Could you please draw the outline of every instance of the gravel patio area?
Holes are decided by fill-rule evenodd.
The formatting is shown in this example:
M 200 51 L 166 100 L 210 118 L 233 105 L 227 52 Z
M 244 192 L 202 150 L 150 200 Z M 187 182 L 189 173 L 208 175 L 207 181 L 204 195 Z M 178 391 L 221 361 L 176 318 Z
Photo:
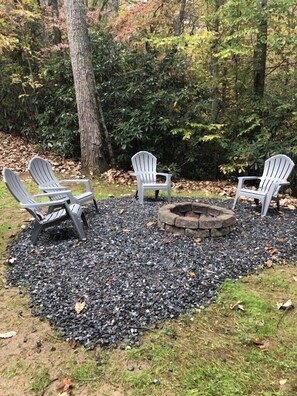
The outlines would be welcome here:
M 31 297 L 30 306 L 34 315 L 47 319 L 65 338 L 76 341 L 91 349 L 98 345 L 113 346 L 122 341 L 129 345 L 138 345 L 142 333 L 164 319 L 173 318 L 194 308 L 207 305 L 214 300 L 221 284 L 226 279 L 237 279 L 247 274 L 255 272 L 271 258 L 275 262 L 297 262 L 297 241 L 296 210 L 281 208 L 281 213 L 272 208 L 266 217 L 261 219 L 259 210 L 249 203 L 239 202 L 236 212 L 235 230 L 225 237 L 207 238 L 201 242 L 190 237 L 166 234 L 157 227 L 158 209 L 167 202 L 147 200 L 142 207 L 131 197 L 98 201 L 100 215 L 96 214 L 92 204 L 85 209 L 89 225 L 86 242 L 79 242 L 70 222 L 62 226 L 47 229 L 39 238 L 36 247 L 30 244 L 31 226 L 21 232 L 11 245 L 8 276 L 8 283 L 12 285 L 24 285 Z M 232 200 L 198 200 L 231 209 Z M 84 309 L 78 314 L 75 309 L 76 302 L 85 302 Z M 192 201 L 187 198 L 173 201 Z

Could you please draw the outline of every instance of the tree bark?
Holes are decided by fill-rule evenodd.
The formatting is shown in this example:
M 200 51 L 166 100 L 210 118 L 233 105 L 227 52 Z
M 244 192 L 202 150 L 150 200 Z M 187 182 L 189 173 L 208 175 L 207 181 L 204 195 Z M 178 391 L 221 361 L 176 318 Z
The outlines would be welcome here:
M 176 25 L 175 32 L 175 36 L 178 36 L 182 34 L 183 30 L 183 25 L 185 17 L 185 12 L 186 4 L 187 0 L 180 0 L 180 7 L 178 19 Z
M 263 98 L 264 94 L 265 86 L 266 57 L 267 53 L 267 19 L 265 11 L 267 4 L 267 0 L 258 0 L 257 6 L 258 10 L 258 29 L 257 40 L 254 53 L 254 95 L 259 98 Z
M 215 6 L 214 23 L 213 30 L 215 34 L 215 37 L 212 44 L 211 72 L 212 76 L 212 97 L 211 118 L 211 122 L 216 123 L 218 118 L 219 112 L 219 63 L 218 59 L 217 54 L 219 50 L 219 18 L 217 13 L 222 3 L 222 0 L 215 0 Z
M 80 133 L 81 155 L 82 171 L 90 175 L 103 173 L 108 167 L 103 152 L 103 147 L 100 126 L 100 119 L 96 95 L 95 79 L 91 55 L 91 48 L 86 21 L 86 12 L 84 4 L 84 0 L 64 0 L 64 4 L 68 36 L 70 52 L 75 88 L 79 125 Z
M 53 21 L 54 22 L 53 31 L 53 41 L 56 45 L 61 43 L 62 41 L 61 32 L 59 26 L 59 13 L 58 0 L 50 0 L 49 3 L 51 5 Z

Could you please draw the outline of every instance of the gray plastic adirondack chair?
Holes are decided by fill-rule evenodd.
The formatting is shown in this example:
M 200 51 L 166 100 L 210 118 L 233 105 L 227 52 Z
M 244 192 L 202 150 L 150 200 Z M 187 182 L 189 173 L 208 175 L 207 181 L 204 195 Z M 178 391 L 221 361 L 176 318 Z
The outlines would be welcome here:
M 287 180 L 294 166 L 294 162 L 287 156 L 282 154 L 273 156 L 265 161 L 264 170 L 261 177 L 253 176 L 239 177 L 237 189 L 233 205 L 233 210 L 235 209 L 237 201 L 240 196 L 245 196 L 253 199 L 257 202 L 261 201 L 262 205 L 261 214 L 262 217 L 266 216 L 270 203 L 272 199 L 276 200 L 278 211 L 279 209 L 279 199 L 278 194 L 281 187 L 289 185 L 289 181 Z M 251 180 L 259 180 L 259 186 L 257 190 L 255 190 L 244 188 L 245 181 L 249 181 Z
M 159 190 L 166 190 L 168 195 L 168 202 L 172 201 L 171 200 L 171 174 L 165 173 L 157 173 L 156 169 L 157 163 L 156 157 L 152 154 L 146 151 L 140 151 L 134 155 L 131 159 L 134 173 L 133 173 L 137 180 L 137 187 L 136 198 L 138 194 L 140 204 L 143 204 L 144 198 L 144 194 L 145 190 L 155 190 L 155 197 L 158 197 Z M 157 175 L 165 178 L 165 182 L 157 182 Z
M 59 223 L 67 219 L 70 219 L 76 229 L 81 240 L 86 240 L 86 236 L 83 227 L 82 222 L 86 227 L 87 225 L 86 219 L 81 207 L 79 204 L 68 204 L 69 199 L 68 192 L 65 190 L 59 200 L 51 200 L 47 202 L 36 202 L 35 198 L 52 197 L 52 193 L 44 193 L 31 196 L 24 187 L 19 177 L 14 172 L 7 168 L 3 168 L 3 179 L 9 191 L 20 204 L 20 206 L 28 211 L 35 219 L 31 236 L 32 243 L 36 244 L 39 233 L 44 229 L 48 227 Z M 46 207 L 53 209 L 47 213 L 42 212 L 42 208 Z
M 34 180 L 38 185 L 44 192 L 55 192 L 62 191 L 68 188 L 69 190 L 69 184 L 73 183 L 77 183 L 84 184 L 85 188 L 85 192 L 81 194 L 77 195 L 69 194 L 71 204 L 72 203 L 76 203 L 81 204 L 87 201 L 93 200 L 96 212 L 99 213 L 98 208 L 90 183 L 89 179 L 72 179 L 58 180 L 53 172 L 51 164 L 46 160 L 39 157 L 35 157 L 30 160 L 28 167 L 29 172 Z M 54 194 L 51 199 L 58 200 L 61 198 L 61 194 Z M 64 183 L 67 186 L 63 186 Z

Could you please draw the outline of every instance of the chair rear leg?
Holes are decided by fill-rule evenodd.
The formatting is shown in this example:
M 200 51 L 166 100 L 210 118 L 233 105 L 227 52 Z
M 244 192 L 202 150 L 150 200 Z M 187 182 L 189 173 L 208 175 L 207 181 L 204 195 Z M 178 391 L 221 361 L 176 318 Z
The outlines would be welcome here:
M 97 203 L 95 199 L 93 199 L 93 201 L 95 208 L 96 213 L 99 213 L 99 211 Z
M 87 229 L 89 227 L 87 221 L 85 214 L 84 215 L 83 211 L 81 217 L 84 225 Z
M 33 245 L 35 245 L 37 241 L 39 233 L 40 233 L 43 227 L 42 226 L 42 225 L 37 222 L 35 222 L 33 228 L 31 235 L 31 240 Z
M 159 190 L 155 190 L 155 198 L 157 201 L 159 194 Z

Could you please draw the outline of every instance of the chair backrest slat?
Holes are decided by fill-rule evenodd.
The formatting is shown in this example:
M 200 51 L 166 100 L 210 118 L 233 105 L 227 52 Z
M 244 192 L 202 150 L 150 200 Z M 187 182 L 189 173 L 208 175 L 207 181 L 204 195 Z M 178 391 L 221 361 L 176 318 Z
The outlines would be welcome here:
M 32 177 L 36 183 L 40 186 L 55 187 L 59 188 L 61 185 L 53 172 L 51 164 L 46 160 L 40 157 L 35 157 L 29 162 L 28 169 Z M 62 196 L 64 195 L 58 194 L 51 197 L 52 200 L 58 200 L 64 197 Z M 53 192 L 56 191 L 52 189 L 50 190 L 44 189 L 45 192 Z
M 141 151 L 137 153 L 131 158 L 132 162 L 132 165 L 135 173 L 138 173 L 143 183 L 155 183 L 156 181 L 156 171 L 157 161 L 156 157 L 152 154 L 146 151 Z
M 262 176 L 261 177 L 261 181 L 259 187 L 259 191 L 264 191 L 262 192 L 268 191 L 272 184 L 281 180 L 286 181 L 290 174 L 294 166 L 294 162 L 290 158 L 285 155 L 279 154 L 281 155 L 276 155 L 266 160 Z M 278 187 L 275 188 L 278 190 Z

